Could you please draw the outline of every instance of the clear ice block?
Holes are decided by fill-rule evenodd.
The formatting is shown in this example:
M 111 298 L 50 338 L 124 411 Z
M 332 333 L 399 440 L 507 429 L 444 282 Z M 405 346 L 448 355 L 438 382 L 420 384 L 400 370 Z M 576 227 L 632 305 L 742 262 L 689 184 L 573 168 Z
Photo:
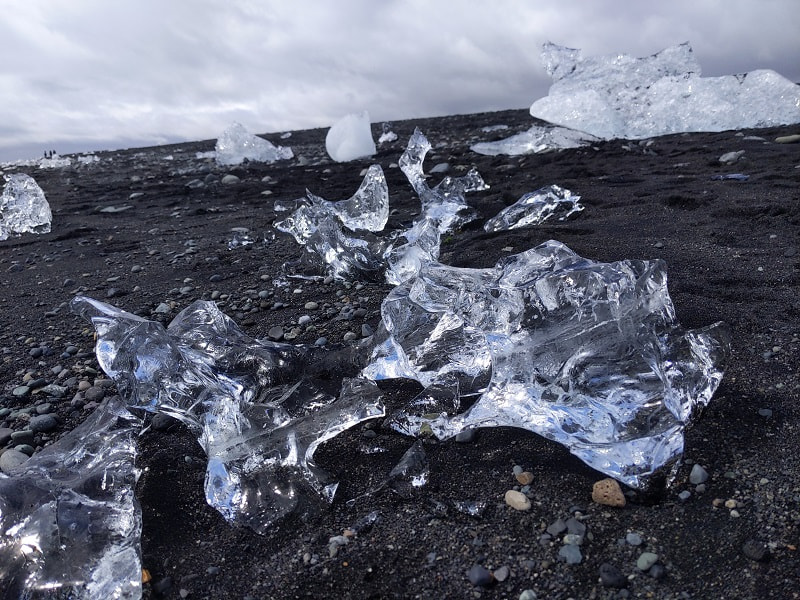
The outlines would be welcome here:
M 542 153 L 562 149 L 582 147 L 600 141 L 597 137 L 568 128 L 555 126 L 545 127 L 535 125 L 526 131 L 495 142 L 481 142 L 471 146 L 471 150 L 480 154 L 494 156 L 503 154 L 513 156 L 536 153 Z
M 675 462 L 683 450 L 683 429 L 708 402 L 721 381 L 727 338 L 721 322 L 701 330 L 684 331 L 677 322 L 668 292 L 665 266 L 662 260 L 601 263 L 582 258 L 562 244 L 552 241 L 500 261 L 492 269 L 461 269 L 433 263 L 423 267 L 418 277 L 396 287 L 382 303 L 382 322 L 371 361 L 361 374 L 372 379 L 403 377 L 415 379 L 427 387 L 460 384 L 461 394 L 483 392 L 467 411 L 432 414 L 430 404 L 413 407 L 392 420 L 417 434 L 426 427 L 443 439 L 470 427 L 519 426 L 561 443 L 590 466 L 633 487 L 645 488 L 651 475 Z
M 547 96 L 534 102 L 530 110 L 532 116 L 566 127 L 582 131 L 606 139 L 622 138 L 637 139 L 681 132 L 716 131 L 775 126 L 800 122 L 800 92 L 797 85 L 772 70 L 757 70 L 745 74 L 706 78 L 700 77 L 700 68 L 688 43 L 672 47 L 646 58 L 635 58 L 625 55 L 584 58 L 580 51 L 548 43 L 543 46 L 542 61 L 554 82 Z
M 216 162 L 221 165 L 239 165 L 245 160 L 269 163 L 279 160 L 291 159 L 293 155 L 291 148 L 274 145 L 267 140 L 249 133 L 244 126 L 235 122 L 221 134 L 216 143 Z
M 502 231 L 540 224 L 554 217 L 561 221 L 585 209 L 579 202 L 581 196 L 573 195 L 570 191 L 555 185 L 550 185 L 524 195 L 514 204 L 506 208 L 485 223 L 484 230 L 488 232 Z
M 315 373 L 346 373 L 353 360 L 348 351 L 336 352 L 256 340 L 244 334 L 213 302 L 197 301 L 179 313 L 167 328 L 93 299 L 79 296 L 71 301 L 72 310 L 92 322 L 98 334 L 96 353 L 101 367 L 115 382 L 131 407 L 168 414 L 182 420 L 195 432 L 209 459 L 206 477 L 206 499 L 229 521 L 247 526 L 261 533 L 281 517 L 296 509 L 311 510 L 321 501 L 331 501 L 337 485 L 313 462 L 313 454 L 319 444 L 362 421 L 384 415 L 380 393 L 372 381 L 345 380 L 336 398 L 315 384 Z
M 124 599 L 140 599 L 142 578 L 140 549 L 141 513 L 134 494 L 137 472 L 134 466 L 136 434 L 140 425 L 139 420 L 129 413 L 119 397 L 113 397 L 98 409 L 80 426 L 33 456 L 10 475 L 0 475 L 0 598 L 78 598 L 88 600 Z
M 51 229 L 52 213 L 43 191 L 32 177 L 24 174 L 4 175 L 5 184 L 0 201 L 0 240 L 5 240 L 12 236 L 16 236 L 26 233 L 49 233 Z

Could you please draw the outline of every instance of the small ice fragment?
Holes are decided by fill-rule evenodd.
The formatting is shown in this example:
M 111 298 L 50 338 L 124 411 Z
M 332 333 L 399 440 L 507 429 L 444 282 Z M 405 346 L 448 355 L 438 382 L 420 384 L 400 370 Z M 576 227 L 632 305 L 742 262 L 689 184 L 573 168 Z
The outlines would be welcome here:
M 509 126 L 504 124 L 497 124 L 499 125 L 488 126 L 482 127 L 481 131 L 484 132 L 488 133 L 492 132 L 505 130 L 509 128 Z
M 535 153 L 542 153 L 555 150 L 581 147 L 600 141 L 598 138 L 586 133 L 563 127 L 533 125 L 529 130 L 495 142 L 481 142 L 471 146 L 471 150 L 480 154 L 492 156 L 503 154 L 513 156 Z
M 233 122 L 229 128 L 224 131 L 217 141 L 215 151 L 216 162 L 220 165 L 239 165 L 245 160 L 269 163 L 279 160 L 291 159 L 294 155 L 289 147 L 276 146 L 267 140 L 248 133 L 245 127 L 239 123 Z
M 118 397 L 99 408 L 79 427 L 36 454 L 9 476 L 0 475 L 0 573 L 2 577 L 4 598 L 64 597 L 97 600 L 112 598 L 135 600 L 141 597 L 141 558 L 140 553 L 141 513 L 134 494 L 137 472 L 134 466 L 135 438 L 141 422 L 128 412 Z
M 426 484 L 430 473 L 429 466 L 422 440 L 416 440 L 412 446 L 405 452 L 401 459 L 389 473 L 389 479 L 393 488 L 397 491 L 403 493 L 402 487 L 410 485 L 412 487 L 421 487 Z
M 85 155 L 79 155 L 77 158 L 78 163 L 82 165 L 88 165 L 100 162 L 100 158 L 93 154 L 87 154 Z
M 540 224 L 555 216 L 561 221 L 565 220 L 573 214 L 585 209 L 579 202 L 580 196 L 574 195 L 568 190 L 555 185 L 551 185 L 524 195 L 514 204 L 506 208 L 485 223 L 484 230 L 488 232 L 500 231 Z
M 228 520 L 262 532 L 293 510 L 311 510 L 321 501 L 331 501 L 337 485 L 312 460 L 318 444 L 365 420 L 384 415 L 380 392 L 374 382 L 358 379 L 344 380 L 338 398 L 322 391 L 314 383 L 317 371 L 323 380 L 331 372 L 346 372 L 353 360 L 348 351 L 334 352 L 255 340 L 246 335 L 211 302 L 197 301 L 179 313 L 167 328 L 91 298 L 77 296 L 70 304 L 74 312 L 91 321 L 99 335 L 95 351 L 103 371 L 112 378 L 131 407 L 168 414 L 184 422 L 194 431 L 209 460 L 206 475 L 206 501 Z
M 740 150 L 738 151 L 734 151 L 728 152 L 720 156 L 719 163 L 728 165 L 736 162 L 745 155 L 745 150 Z
M 721 322 L 700 330 L 686 331 L 678 325 L 666 285 L 664 261 L 626 260 L 602 264 L 580 257 L 562 244 L 551 241 L 525 252 L 503 258 L 492 269 L 463 269 L 432 263 L 423 266 L 418 276 L 394 288 L 382 303 L 382 319 L 371 360 L 361 373 L 371 379 L 403 377 L 418 380 L 425 388 L 450 386 L 458 380 L 462 396 L 477 392 L 481 395 L 465 412 L 430 415 L 426 404 L 407 406 L 405 419 L 393 415 L 392 420 L 417 434 L 428 428 L 441 439 L 468 428 L 494 426 L 519 426 L 561 443 L 590 466 L 633 487 L 647 487 L 651 475 L 673 464 L 683 451 L 683 429 L 710 400 L 722 377 L 721 365 L 729 344 Z
M 231 250 L 254 244 L 255 241 L 247 228 L 234 228 L 232 231 L 232 236 L 228 243 L 228 249 Z
M 732 173 L 734 174 L 715 175 L 710 178 L 713 180 L 724 180 L 745 181 L 749 180 L 750 176 L 746 174 L 736 173 Z
M 392 127 L 391 123 L 385 122 L 382 125 L 382 132 L 379 138 L 378 143 L 380 144 L 389 143 L 397 140 L 398 138 L 397 134 L 392 131 Z
M 43 169 L 47 169 L 69 167 L 71 164 L 71 159 L 68 157 L 62 157 L 55 153 L 54 153 L 49 157 L 40 159 L 38 166 Z
M 52 213 L 43 191 L 32 177 L 24 174 L 3 175 L 6 182 L 0 200 L 0 240 L 5 240 L 12 236 L 16 236 L 26 233 L 49 233 L 51 228 Z
M 359 114 L 348 114 L 332 125 L 326 137 L 326 149 L 330 157 L 337 162 L 345 162 L 374 155 L 377 151 L 372 136 L 370 125 L 369 115 L 366 110 Z
M 639 139 L 680 132 L 729 130 L 773 126 L 800 122 L 800 89 L 792 82 L 772 70 L 757 70 L 744 74 L 719 77 L 700 77 L 700 68 L 688 43 L 670 47 L 646 58 L 636 58 L 626 55 L 584 58 L 579 50 L 548 43 L 543 46 L 542 60 L 553 81 L 549 94 L 533 103 L 530 110 L 531 115 L 555 124 L 585 132 L 604 139 Z
M 488 506 L 488 502 L 484 500 L 477 500 L 461 501 L 455 500 L 452 502 L 454 507 L 457 511 L 470 516 L 477 517 L 481 517 Z

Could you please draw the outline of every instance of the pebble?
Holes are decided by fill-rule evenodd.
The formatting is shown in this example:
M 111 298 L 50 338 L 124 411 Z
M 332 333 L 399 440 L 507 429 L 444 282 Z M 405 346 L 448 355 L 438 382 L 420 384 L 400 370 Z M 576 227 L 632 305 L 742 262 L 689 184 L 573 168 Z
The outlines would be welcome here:
M 532 473 L 528 471 L 524 471 L 515 475 L 517 481 L 522 485 L 530 485 L 533 481 L 534 478 Z
M 593 486 L 592 495 L 592 500 L 598 504 L 615 507 L 624 507 L 626 504 L 626 499 L 617 481 L 611 478 L 607 478 L 596 482 Z
M 687 501 L 691 496 L 691 492 L 687 491 L 689 490 L 683 490 L 685 491 L 681 491 L 678 495 L 678 498 L 683 502 Z
M 14 447 L 13 449 L 22 453 L 28 456 L 32 456 L 35 450 L 32 445 L 26 444 L 21 444 Z
M 638 534 L 633 532 L 626 535 L 626 541 L 629 545 L 636 546 L 642 545 L 643 541 L 642 537 Z
M 449 163 L 443 162 L 444 163 L 439 163 L 432 167 L 429 172 L 431 174 L 435 174 L 439 173 L 440 174 L 449 172 L 450 167 Z
M 531 507 L 531 501 L 522 493 L 515 490 L 508 490 L 505 494 L 505 501 L 507 505 L 519 511 L 528 511 Z
M 0 457 L 0 472 L 8 473 L 22 464 L 29 459 L 29 456 L 15 449 L 8 449 Z
M 764 544 L 756 540 L 750 539 L 743 544 L 742 551 L 745 556 L 751 560 L 758 562 L 766 561 L 769 557 L 769 550 Z
M 373 335 L 374 331 L 370 325 L 366 323 L 363 323 L 361 327 L 361 336 L 365 338 L 369 337 Z
M 503 582 L 509 577 L 510 573 L 510 569 L 506 566 L 502 566 L 494 571 L 493 574 L 494 578 L 499 582 Z
M 654 553 L 650 552 L 643 552 L 638 558 L 636 564 L 637 568 L 641 571 L 646 571 L 652 567 L 656 563 L 658 559 L 658 555 Z
M 28 428 L 23 430 L 16 431 L 11 434 L 11 440 L 16 444 L 32 444 L 34 440 L 34 432 Z
M 742 157 L 744 156 L 745 152 L 744 150 L 740 150 L 726 153 L 719 157 L 719 162 L 723 164 L 732 164 L 738 161 Z
M 240 182 L 240 178 L 236 176 L 231 174 L 226 174 L 228 175 L 223 176 L 221 180 L 221 184 L 228 185 L 235 184 Z
M 467 577 L 472 585 L 485 587 L 491 585 L 494 579 L 492 573 L 490 572 L 484 567 L 478 564 L 476 564 L 471 567 L 467 573 Z
M 284 332 L 281 326 L 275 326 L 270 328 L 267 334 L 270 339 L 274 341 L 280 341 L 284 336 Z
M 0 448 L 4 447 L 11 441 L 12 437 L 13 429 L 4 427 L 0 427 Z
M 622 571 L 615 566 L 609 563 L 603 563 L 599 569 L 599 574 L 603 587 L 623 588 L 627 586 L 628 580 Z
M 87 402 L 100 402 L 105 396 L 105 388 L 95 385 L 85 390 L 84 395 Z
M 775 138 L 775 142 L 783 144 L 794 143 L 800 143 L 800 134 L 792 134 L 794 135 L 780 136 Z
M 343 337 L 344 341 L 351 341 L 356 340 L 358 336 L 353 332 L 349 331 L 345 333 Z
M 771 409 L 767 408 L 763 408 L 758 410 L 758 412 L 759 416 L 763 417 L 768 418 L 772 417 L 773 412 Z
M 566 523 L 560 518 L 546 528 L 547 533 L 553 536 L 557 536 L 567 530 Z
M 568 564 L 580 564 L 582 560 L 582 555 L 579 546 L 571 544 L 562 545 L 557 556 Z
M 309 324 L 312 320 L 310 316 L 306 315 L 303 315 L 298 318 L 298 324 L 302 326 L 305 325 Z
M 648 572 L 649 576 L 657 580 L 662 579 L 666 575 L 666 571 L 663 565 L 658 563 L 654 563 L 650 568 Z
M 689 479 L 691 484 L 696 485 L 704 483 L 708 480 L 709 476 L 708 472 L 699 464 L 694 464 L 690 473 Z
M 455 437 L 455 441 L 459 443 L 469 443 L 475 440 L 477 433 L 477 429 L 473 428 L 469 428 L 471 429 L 466 429 L 458 433 Z
M 318 303 L 313 301 L 310 301 L 305 303 L 304 308 L 307 310 L 317 310 L 319 307 Z
M 537 595 L 534 590 L 528 589 L 527 589 L 522 592 L 521 593 L 518 600 L 537 600 Z
M 58 427 L 58 420 L 54 415 L 48 414 L 43 414 L 31 418 L 29 424 L 29 428 L 34 432 L 46 433 L 52 431 Z
M 314 345 L 319 347 L 324 346 L 326 345 L 328 341 L 326 337 L 319 337 L 316 341 L 315 339 Z
M 19 398 L 27 396 L 30 392 L 30 387 L 25 385 L 15 387 L 12 391 L 12 395 Z

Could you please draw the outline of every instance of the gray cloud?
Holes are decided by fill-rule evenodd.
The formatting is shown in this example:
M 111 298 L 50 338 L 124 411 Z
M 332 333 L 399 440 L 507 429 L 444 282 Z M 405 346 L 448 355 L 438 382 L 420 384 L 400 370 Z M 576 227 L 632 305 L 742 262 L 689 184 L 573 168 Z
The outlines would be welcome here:
M 625 3 L 609 0 L 565 2 L 550 0 L 528 3 L 515 0 L 497 0 L 493 3 L 347 0 L 336 3 L 319 0 L 245 2 L 213 0 L 187 2 L 76 0 L 67 4 L 30 0 L 5 13 L 0 25 L 0 55 L 6 58 L 0 80 L 0 159 L 9 159 L 24 148 L 113 148 L 132 141 L 147 145 L 167 141 L 214 138 L 234 119 L 256 132 L 330 125 L 337 118 L 356 109 L 368 109 L 374 121 L 528 106 L 550 86 L 538 57 L 541 44 L 546 40 L 583 49 L 585 55 L 623 53 L 646 55 L 689 39 L 706 75 L 720 75 L 771 67 L 794 81 L 800 81 L 800 16 L 795 0 L 775 0 L 766 2 L 683 0 L 666 3 Z

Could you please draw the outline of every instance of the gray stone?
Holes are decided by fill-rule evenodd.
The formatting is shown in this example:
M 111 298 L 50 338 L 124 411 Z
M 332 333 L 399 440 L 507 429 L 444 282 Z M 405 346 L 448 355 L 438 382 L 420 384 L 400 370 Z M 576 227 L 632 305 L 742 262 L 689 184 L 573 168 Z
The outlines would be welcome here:
M 13 449 L 8 449 L 0 457 L 0 472 L 9 473 L 21 465 L 29 459 L 29 456 L 23 453 Z
M 26 385 L 22 385 L 24 386 L 19 386 L 15 387 L 12 391 L 12 395 L 15 397 L 24 397 L 30 394 L 30 387 Z
M 231 174 L 226 174 L 228 175 L 223 176 L 221 180 L 221 184 L 228 185 L 235 184 L 240 182 L 240 178 L 236 176 Z
M 510 569 L 506 565 L 494 570 L 493 574 L 494 578 L 499 582 L 503 582 L 509 577 L 510 573 Z
M 284 332 L 281 326 L 275 326 L 270 328 L 267 334 L 270 339 L 274 341 L 280 341 L 284 336 Z
M 638 558 L 636 563 L 637 567 L 641 571 L 646 571 L 656 563 L 658 559 L 658 555 L 654 553 L 650 552 L 643 552 Z
M 521 593 L 518 600 L 537 600 L 537 595 L 535 591 L 530 589 L 527 589 L 522 592 Z
M 553 536 L 557 536 L 566 531 L 567 527 L 564 521 L 560 518 L 554 522 L 546 528 L 547 533 Z
M 57 428 L 59 424 L 57 417 L 51 414 L 45 414 L 33 417 L 32 417 L 29 423 L 30 429 L 34 432 L 50 432 Z
M 22 430 L 16 431 L 11 434 L 11 438 L 14 444 L 32 444 L 34 440 L 34 432 L 29 429 Z
M 485 587 L 490 585 L 493 581 L 493 575 L 483 566 L 476 564 L 471 567 L 467 573 L 467 577 L 472 585 Z
M 50 384 L 42 387 L 42 392 L 46 394 L 47 396 L 55 398 L 62 398 L 66 395 L 67 391 L 67 387 L 54 384 Z
M 36 406 L 35 408 L 38 415 L 43 415 L 48 414 L 53 412 L 53 406 L 49 403 L 45 402 Z
M 582 555 L 579 546 L 570 544 L 561 546 L 558 554 L 559 558 L 569 564 L 580 564 L 582 560 Z
M 104 398 L 105 394 L 105 388 L 98 386 L 92 386 L 85 390 L 84 394 L 85 398 L 89 402 L 100 402 Z
M 643 540 L 641 536 L 637 533 L 632 532 L 626 535 L 626 542 L 630 545 L 634 546 L 638 546 L 642 544 Z
M 705 469 L 699 464 L 694 464 L 690 473 L 689 479 L 691 484 L 695 485 L 705 483 L 708 479 L 709 475 Z
M 28 456 L 32 456 L 35 450 L 32 445 L 26 444 L 21 444 L 14 447 L 13 449 L 24 454 Z
M 623 588 L 627 586 L 627 579 L 622 571 L 615 566 L 609 563 L 603 563 L 599 569 L 599 574 L 603 587 Z
M 13 429 L 4 427 L 0 427 L 0 448 L 4 447 L 11 441 L 12 437 Z
M 758 562 L 765 562 L 769 557 L 769 550 L 764 544 L 756 540 L 750 539 L 743 544 L 742 551 L 745 556 L 751 560 Z

